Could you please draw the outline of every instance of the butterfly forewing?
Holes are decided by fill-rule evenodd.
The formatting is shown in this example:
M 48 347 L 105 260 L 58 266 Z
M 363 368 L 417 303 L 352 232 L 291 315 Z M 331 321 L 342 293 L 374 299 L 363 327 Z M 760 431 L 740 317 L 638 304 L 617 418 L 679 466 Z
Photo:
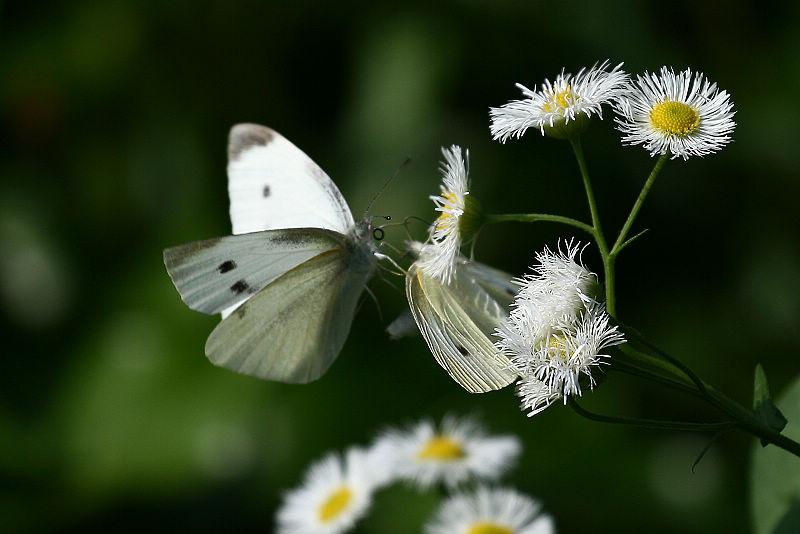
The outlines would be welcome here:
M 232 308 L 249 298 L 287 271 L 327 250 L 340 247 L 343 237 L 329 230 L 317 229 L 284 229 L 208 239 L 171 248 L 164 250 L 164 259 L 168 272 L 185 303 L 191 308 L 204 313 L 213 314 Z
M 329 250 L 290 270 L 243 304 L 217 326 L 208 339 L 205 352 L 213 363 L 241 373 L 265 379 L 294 383 L 306 383 L 317 379 L 325 372 L 339 353 L 348 335 L 360 294 L 374 267 L 374 256 L 358 247 L 348 250 L 346 244 L 341 248 Z
M 238 234 L 278 228 L 307 227 L 327 228 L 345 234 L 353 227 L 354 222 L 350 209 L 338 188 L 323 170 L 302 151 L 274 130 L 256 124 L 238 124 L 232 128 L 229 136 L 228 159 L 228 186 L 230 201 L 230 215 L 234 234 Z

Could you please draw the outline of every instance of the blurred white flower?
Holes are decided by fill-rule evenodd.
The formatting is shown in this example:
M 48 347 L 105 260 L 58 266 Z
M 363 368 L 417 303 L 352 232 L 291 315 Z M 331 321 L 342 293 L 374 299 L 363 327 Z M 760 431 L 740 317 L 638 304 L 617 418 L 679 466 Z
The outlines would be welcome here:
M 690 68 L 676 74 L 666 66 L 661 69 L 660 74 L 646 73 L 630 84 L 629 90 L 615 102 L 618 129 L 625 134 L 622 140 L 623 144 L 634 145 L 641 144 L 652 156 L 670 153 L 673 158 L 681 157 L 685 160 L 692 156 L 701 156 L 718 151 L 732 140 L 730 136 L 735 127 L 733 106 L 726 91 L 719 91 L 715 82 L 711 83 L 699 72 L 693 75 Z
M 602 105 L 611 102 L 620 95 L 626 86 L 628 75 L 621 70 L 622 62 L 607 72 L 608 60 L 599 65 L 595 65 L 588 69 L 582 68 L 577 75 L 565 74 L 563 69 L 554 82 L 546 79 L 539 90 L 529 89 L 522 84 L 516 84 L 526 98 L 512 101 L 498 108 L 490 108 L 491 123 L 490 128 L 493 139 L 503 142 L 512 137 L 520 138 L 529 127 L 539 128 L 543 135 L 547 133 L 560 138 L 568 137 L 581 131 L 583 125 L 573 125 L 574 129 L 570 127 L 570 122 L 588 118 L 595 114 L 602 119 Z
M 535 500 L 514 490 L 505 488 L 491 488 L 480 485 L 474 490 L 467 493 L 459 493 L 446 500 L 439 508 L 435 515 L 425 526 L 425 534 L 553 534 L 555 529 L 552 517 L 541 513 L 541 505 Z
M 348 530 L 365 514 L 371 503 L 373 490 L 378 482 L 374 468 L 373 457 L 363 449 L 354 447 L 347 450 L 343 459 L 338 454 L 330 454 L 312 465 L 307 471 L 301 486 L 285 494 L 283 504 L 277 514 L 277 532 L 281 534 L 335 534 Z
M 513 465 L 521 450 L 519 438 L 510 435 L 500 436 L 489 436 L 473 418 L 446 416 L 438 429 L 431 421 L 422 421 L 408 430 L 392 429 L 385 430 L 374 443 L 374 450 L 384 464 L 392 464 L 395 478 L 410 481 L 423 489 L 439 483 L 451 488 L 471 480 L 495 480 Z

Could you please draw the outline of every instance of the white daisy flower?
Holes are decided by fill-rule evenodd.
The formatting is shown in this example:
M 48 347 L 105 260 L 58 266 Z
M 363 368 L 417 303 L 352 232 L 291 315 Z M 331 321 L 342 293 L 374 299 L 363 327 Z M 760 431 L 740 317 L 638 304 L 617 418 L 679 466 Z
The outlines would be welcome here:
M 580 243 L 574 244 L 570 242 L 556 253 L 547 248 L 536 256 L 540 264 L 533 267 L 534 272 L 514 281 L 521 287 L 512 305 L 512 310 L 504 323 L 494 334 L 499 338 L 494 345 L 506 356 L 522 377 L 518 382 L 517 393 L 522 399 L 522 410 L 530 410 L 529 417 L 540 412 L 560 398 L 566 402 L 568 395 L 582 395 L 580 380 L 582 376 L 588 377 L 589 387 L 594 388 L 592 369 L 606 362 L 609 356 L 601 352 L 605 348 L 625 342 L 624 337 L 615 327 L 609 327 L 609 317 L 603 306 L 595 300 L 599 287 L 596 276 L 579 262 Z
M 693 75 L 689 68 L 677 74 L 665 66 L 658 75 L 645 72 L 645 76 L 637 76 L 636 83 L 631 83 L 629 91 L 615 102 L 618 129 L 625 134 L 621 142 L 630 145 L 641 144 L 652 156 L 670 153 L 673 158 L 681 157 L 685 160 L 692 156 L 701 156 L 718 151 L 732 140 L 730 136 L 735 127 L 733 106 L 726 91 L 719 91 L 715 82 L 711 83 L 699 72 Z
M 371 503 L 373 490 L 376 482 L 373 459 L 365 450 L 353 447 L 348 450 L 342 460 L 338 454 L 330 454 L 312 465 L 307 471 L 301 486 L 287 493 L 282 506 L 277 513 L 277 532 L 284 534 L 335 534 L 348 530 L 365 514 Z
M 529 374 L 519 379 L 516 390 L 517 395 L 522 398 L 521 407 L 522 411 L 530 410 L 527 415 L 530 417 L 539 413 L 547 408 L 552 404 L 563 397 L 561 393 L 557 391 L 553 391 L 543 382 Z
M 440 482 L 451 488 L 473 479 L 495 480 L 513 465 L 521 450 L 521 445 L 517 436 L 488 436 L 482 427 L 472 418 L 446 416 L 438 429 L 431 421 L 423 421 L 408 430 L 389 429 L 383 432 L 374 445 L 374 449 L 384 463 L 392 463 L 395 478 L 414 482 L 422 490 Z
M 425 534 L 553 534 L 556 530 L 551 516 L 541 513 L 541 505 L 535 500 L 514 490 L 506 488 L 491 488 L 479 485 L 474 491 L 453 495 L 441 505 L 433 518 L 425 526 Z
M 551 251 L 548 246 L 541 252 L 536 254 L 537 265 L 532 267 L 533 273 L 512 281 L 521 287 L 517 300 L 535 300 L 537 308 L 551 316 L 542 320 L 551 324 L 561 321 L 573 321 L 577 315 L 600 291 L 597 275 L 586 268 L 579 257 L 585 247 L 580 242 L 574 243 L 572 240 L 564 243 L 563 250 L 560 243 L 556 252 Z
M 586 124 L 574 124 L 569 127 L 570 121 L 583 121 L 595 114 L 602 119 L 602 105 L 613 101 L 624 91 L 629 76 L 621 70 L 622 62 L 607 72 L 608 60 L 599 65 L 595 65 L 589 69 L 582 68 L 577 75 L 565 74 L 563 70 L 552 83 L 547 78 L 538 91 L 530 89 L 521 84 L 516 84 L 526 98 L 512 101 L 498 108 L 490 108 L 491 125 L 490 129 L 493 139 L 503 142 L 513 137 L 520 138 L 528 128 L 534 127 L 557 138 L 567 138 L 581 132 Z
M 418 260 L 418 265 L 426 274 L 445 283 L 450 283 L 462 240 L 466 237 L 463 217 L 468 209 L 469 188 L 468 165 L 469 152 L 464 158 L 460 146 L 454 145 L 448 149 L 441 148 L 445 160 L 441 166 L 443 177 L 440 195 L 430 197 L 436 205 L 436 210 L 441 213 L 430 229 L 430 245 L 426 247 Z M 470 202 L 470 209 L 474 203 Z
M 560 321 L 555 324 L 542 323 L 542 319 L 553 315 L 542 311 L 535 300 L 517 300 L 515 311 L 497 333 L 500 338 L 496 345 L 501 352 L 507 356 L 523 377 L 520 381 L 517 392 L 523 399 L 523 409 L 532 409 L 531 416 L 541 411 L 559 398 L 563 398 L 565 403 L 569 395 L 583 395 L 579 379 L 583 376 L 588 377 L 590 389 L 596 385 L 591 370 L 606 362 L 610 356 L 601 352 L 605 348 L 623 343 L 625 339 L 616 326 L 608 327 L 609 317 L 601 304 L 592 301 L 574 321 Z

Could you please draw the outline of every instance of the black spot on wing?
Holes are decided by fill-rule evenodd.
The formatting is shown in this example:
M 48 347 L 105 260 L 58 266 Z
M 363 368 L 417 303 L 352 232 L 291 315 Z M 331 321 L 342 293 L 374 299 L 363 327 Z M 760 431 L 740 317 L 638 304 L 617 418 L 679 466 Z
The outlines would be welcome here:
M 465 347 L 461 345 L 457 345 L 456 348 L 462 356 L 469 356 L 469 352 L 468 351 Z
M 275 132 L 263 126 L 254 124 L 245 123 L 235 125 L 231 130 L 229 135 L 228 154 L 229 161 L 235 161 L 240 155 L 244 151 L 254 146 L 265 146 L 269 144 L 275 136 Z
M 237 264 L 232 260 L 227 260 L 218 266 L 218 271 L 222 274 L 226 273 L 236 268 Z
M 230 290 L 238 295 L 246 291 L 250 286 L 243 280 L 239 280 L 230 287 Z
M 269 197 L 271 193 L 270 187 L 267 183 L 263 186 L 262 195 L 264 198 L 268 198 Z

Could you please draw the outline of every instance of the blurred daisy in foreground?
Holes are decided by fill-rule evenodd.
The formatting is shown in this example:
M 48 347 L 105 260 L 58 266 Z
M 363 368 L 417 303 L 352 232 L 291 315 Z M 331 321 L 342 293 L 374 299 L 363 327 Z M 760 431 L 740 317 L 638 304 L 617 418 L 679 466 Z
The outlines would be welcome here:
M 522 409 L 530 410 L 529 417 L 540 412 L 559 399 L 566 401 L 569 395 L 582 395 L 580 379 L 586 376 L 590 388 L 594 387 L 593 368 L 605 363 L 610 356 L 602 352 L 605 348 L 625 342 L 624 336 L 614 327 L 609 326 L 609 317 L 602 305 L 592 297 L 598 292 L 596 276 L 575 260 L 580 246 L 569 243 L 565 250 L 554 253 L 547 249 L 536 256 L 540 265 L 533 267 L 534 273 L 517 280 L 521 288 L 512 305 L 512 310 L 504 324 L 496 332 L 498 350 L 510 360 L 522 377 L 518 382 L 517 392 L 522 398 Z
M 462 240 L 469 238 L 476 230 L 482 216 L 479 205 L 469 194 L 469 152 L 464 157 L 461 147 L 454 145 L 448 149 L 441 148 L 445 160 L 440 167 L 444 177 L 440 196 L 430 196 L 436 206 L 435 210 L 441 213 L 432 226 L 430 232 L 430 244 L 425 247 L 425 254 L 421 254 L 417 262 L 419 266 L 427 275 L 446 283 L 450 283 Z
M 673 158 L 681 157 L 685 160 L 692 156 L 701 156 L 718 151 L 732 140 L 730 136 L 735 127 L 733 106 L 727 92 L 718 90 L 716 83 L 709 82 L 702 73 L 692 74 L 690 68 L 675 75 L 672 69 L 665 66 L 661 68 L 660 75 L 646 73 L 631 84 L 630 90 L 615 103 L 618 129 L 625 134 L 622 140 L 623 144 L 634 145 L 641 144 L 652 156 L 670 153 Z
M 375 482 L 373 458 L 362 449 L 354 448 L 348 450 L 343 458 L 336 454 L 330 454 L 312 465 L 308 470 L 301 486 L 287 493 L 284 498 L 284 502 L 277 514 L 277 532 L 284 534 L 335 534 L 348 530 L 364 515 L 370 506 Z
M 395 478 L 410 481 L 424 489 L 441 482 L 451 489 L 461 483 L 476 479 L 483 480 L 495 480 L 513 465 L 521 450 L 520 440 L 514 436 L 488 436 L 484 430 L 474 419 L 446 416 L 438 429 L 431 421 L 423 421 L 408 430 L 390 429 L 383 432 L 374 445 L 375 454 L 380 457 L 382 463 L 391 464 Z
M 588 124 L 588 120 L 594 113 L 602 119 L 602 105 L 611 102 L 624 91 L 629 76 L 621 70 L 622 62 L 607 72 L 608 60 L 588 69 L 582 68 L 577 75 L 565 74 L 563 70 L 552 83 L 547 78 L 539 90 L 529 89 L 521 84 L 516 84 L 526 98 L 512 101 L 498 108 L 490 108 L 491 123 L 490 128 L 493 139 L 503 142 L 513 137 L 520 138 L 528 128 L 534 127 L 547 134 L 557 138 L 568 138 L 581 133 Z
M 555 532 L 554 522 L 550 516 L 540 513 L 541 507 L 537 501 L 514 490 L 502 488 L 494 489 L 479 485 L 473 492 L 457 494 L 445 501 L 425 527 L 425 534 L 551 534 Z

